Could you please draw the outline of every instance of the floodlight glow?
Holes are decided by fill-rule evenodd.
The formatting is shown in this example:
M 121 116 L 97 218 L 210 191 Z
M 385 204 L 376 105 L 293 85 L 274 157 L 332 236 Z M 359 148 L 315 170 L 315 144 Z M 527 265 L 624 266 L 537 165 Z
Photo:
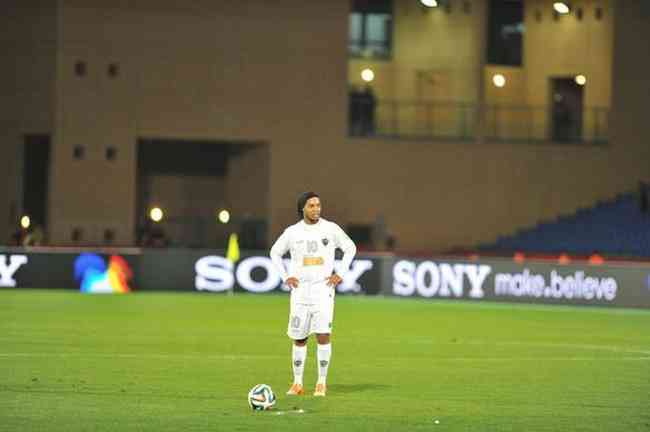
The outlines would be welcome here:
M 230 214 L 228 210 L 224 209 L 225 210 L 221 210 L 218 214 L 218 219 L 221 223 L 226 224 L 229 222 L 230 218 Z
M 361 73 L 361 78 L 366 82 L 370 82 L 374 80 L 375 76 L 375 75 L 372 69 L 368 68 L 365 68 Z
M 30 227 L 31 223 L 30 217 L 26 215 L 23 215 L 20 220 L 20 224 L 23 229 L 27 229 Z
M 426 7 L 431 7 L 431 8 L 439 6 L 437 0 L 420 0 L 421 4 Z
M 506 77 L 501 74 L 495 74 L 493 77 L 493 83 L 495 86 L 500 88 L 505 86 L 506 82 Z
M 585 75 L 580 74 L 575 77 L 575 81 L 577 85 L 583 86 L 586 84 L 587 80 Z
M 155 207 L 151 209 L 149 214 L 151 219 L 155 222 L 159 222 L 162 220 L 164 216 L 164 212 L 159 207 Z
M 568 14 L 570 11 L 570 7 L 568 3 L 566 2 L 554 2 L 553 7 L 556 12 L 560 14 Z

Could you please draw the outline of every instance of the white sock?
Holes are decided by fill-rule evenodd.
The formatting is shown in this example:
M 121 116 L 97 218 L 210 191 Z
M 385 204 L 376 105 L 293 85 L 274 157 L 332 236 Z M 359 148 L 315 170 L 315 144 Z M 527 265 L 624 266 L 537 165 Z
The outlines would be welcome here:
M 306 359 L 307 353 L 307 346 L 298 346 L 294 344 L 292 350 L 292 362 L 294 378 L 294 384 L 303 384 L 303 378 L 304 364 Z
M 318 344 L 317 353 L 318 362 L 319 368 L 319 373 L 318 384 L 326 384 L 327 375 L 332 351 L 331 347 L 331 343 L 326 344 Z

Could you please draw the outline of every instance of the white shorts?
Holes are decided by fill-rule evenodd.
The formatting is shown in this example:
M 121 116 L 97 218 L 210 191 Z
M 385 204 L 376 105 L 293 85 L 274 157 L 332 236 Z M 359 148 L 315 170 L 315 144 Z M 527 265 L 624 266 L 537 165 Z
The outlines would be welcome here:
M 334 313 L 334 295 L 327 297 L 316 303 L 309 303 L 291 302 L 290 311 L 287 334 L 291 339 L 297 340 L 301 340 L 306 338 L 313 333 L 320 334 L 331 334 L 332 330 Z

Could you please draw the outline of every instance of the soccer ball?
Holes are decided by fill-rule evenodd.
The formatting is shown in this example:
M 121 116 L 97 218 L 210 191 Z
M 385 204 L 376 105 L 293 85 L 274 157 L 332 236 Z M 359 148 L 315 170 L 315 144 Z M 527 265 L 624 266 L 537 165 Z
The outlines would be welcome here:
M 248 394 L 248 402 L 250 407 L 254 410 L 266 410 L 270 409 L 274 406 L 276 402 L 276 398 L 270 386 L 266 384 L 257 384 L 252 388 Z

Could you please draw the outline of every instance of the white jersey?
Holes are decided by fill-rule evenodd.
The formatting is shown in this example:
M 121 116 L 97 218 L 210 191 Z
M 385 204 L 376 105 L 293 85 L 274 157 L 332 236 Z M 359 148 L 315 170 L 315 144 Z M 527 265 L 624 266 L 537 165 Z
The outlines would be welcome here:
M 321 218 L 315 225 L 307 224 L 302 220 L 293 225 L 289 226 L 277 240 L 271 249 L 270 255 L 284 283 L 288 277 L 296 277 L 299 281 L 299 288 L 291 290 L 292 301 L 307 302 L 317 301 L 321 298 L 331 293 L 323 289 L 324 283 L 334 270 L 335 252 L 336 248 L 341 249 L 344 253 L 338 275 L 345 279 L 345 274 L 348 270 L 356 251 L 356 247 L 353 242 L 337 224 Z M 284 268 L 282 257 L 286 252 L 290 253 L 291 258 L 288 271 Z

